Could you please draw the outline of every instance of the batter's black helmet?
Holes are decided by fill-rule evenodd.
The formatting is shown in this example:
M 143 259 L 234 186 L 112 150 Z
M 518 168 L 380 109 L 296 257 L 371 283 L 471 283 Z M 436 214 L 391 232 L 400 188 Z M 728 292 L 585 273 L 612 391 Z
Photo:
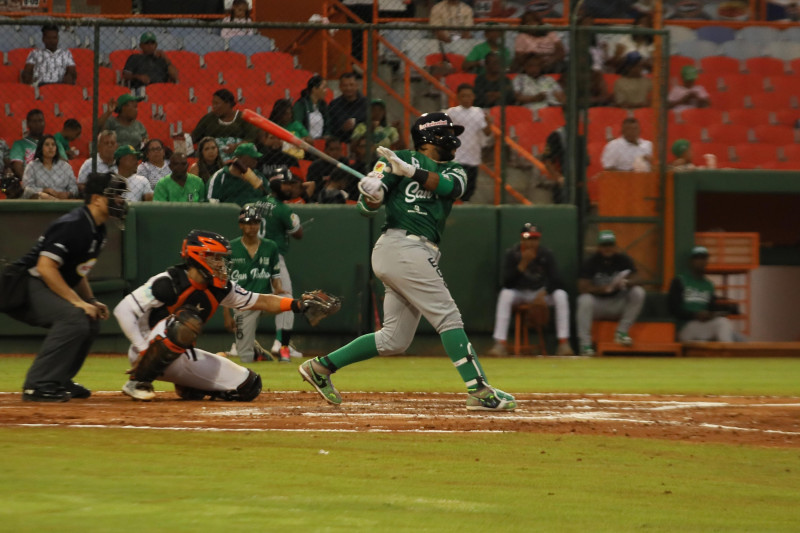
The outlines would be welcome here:
M 419 149 L 424 144 L 431 144 L 448 151 L 454 153 L 456 149 L 460 147 L 461 142 L 458 138 L 464 131 L 464 127 L 459 125 L 454 125 L 451 119 L 446 113 L 438 112 L 424 114 L 416 120 L 411 131 L 412 138 L 415 149 Z
M 262 222 L 263 218 L 261 210 L 257 206 L 252 204 L 249 204 L 244 206 L 241 210 L 238 219 L 238 223 Z
M 187 265 L 196 267 L 206 279 L 210 283 L 219 288 L 225 288 L 228 278 L 228 263 L 231 253 L 231 248 L 228 240 L 223 236 L 213 232 L 201 230 L 192 230 L 183 241 L 181 255 Z
M 279 193 L 281 189 L 281 185 L 285 183 L 291 183 L 301 181 L 297 177 L 293 175 L 288 166 L 277 166 L 271 173 L 269 177 L 268 175 L 270 188 L 274 193 Z

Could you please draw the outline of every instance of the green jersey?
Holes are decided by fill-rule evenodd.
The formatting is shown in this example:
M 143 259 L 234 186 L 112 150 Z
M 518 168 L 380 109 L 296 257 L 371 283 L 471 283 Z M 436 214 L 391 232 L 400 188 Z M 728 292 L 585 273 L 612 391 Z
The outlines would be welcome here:
M 183 187 L 172 179 L 171 173 L 159 180 L 155 187 L 153 201 L 176 202 L 204 202 L 206 198 L 205 195 L 205 184 L 202 179 L 195 175 L 188 173 Z
M 279 277 L 280 271 L 278 247 L 272 240 L 262 239 L 253 257 L 249 253 L 242 241 L 241 237 L 231 240 L 231 266 L 229 274 L 231 280 L 243 288 L 252 292 L 266 294 L 272 293 L 271 279 Z
M 269 190 L 268 180 L 259 172 L 255 170 L 252 171 L 262 180 L 263 187 L 258 189 L 253 188 L 248 182 L 230 173 L 228 165 L 224 167 L 215 173 L 208 182 L 207 197 L 210 202 L 228 202 L 235 203 L 242 207 L 247 204 L 263 201 L 266 195 L 264 191 Z
M 422 236 L 435 243 L 439 243 L 444 230 L 445 222 L 456 198 L 449 196 L 441 196 L 433 191 L 427 191 L 417 182 L 409 178 L 389 173 L 390 167 L 386 159 L 382 158 L 375 165 L 373 172 L 380 174 L 387 190 L 383 202 L 386 208 L 386 224 L 382 227 L 382 231 L 389 229 L 404 229 L 410 234 Z M 419 152 L 408 150 L 402 150 L 395 152 L 400 159 L 419 168 L 439 174 L 441 181 L 459 182 L 462 191 L 466 190 L 466 173 L 460 164 L 455 162 L 436 162 Z
M 301 227 L 299 216 L 293 212 L 289 206 L 271 194 L 266 200 L 256 204 L 261 208 L 263 219 L 260 234 L 263 238 L 269 239 L 275 242 L 281 255 L 285 255 L 288 251 L 290 234 L 295 233 Z
M 700 279 L 696 277 L 688 275 L 678 275 L 683 284 L 683 310 L 689 312 L 694 313 L 705 310 L 710 310 L 711 303 L 714 297 L 714 288 L 713 284 L 708 278 L 704 277 Z

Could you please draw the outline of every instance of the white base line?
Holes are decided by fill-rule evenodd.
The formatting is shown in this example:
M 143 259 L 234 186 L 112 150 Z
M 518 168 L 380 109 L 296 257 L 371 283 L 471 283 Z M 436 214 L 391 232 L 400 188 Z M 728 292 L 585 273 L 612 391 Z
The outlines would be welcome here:
M 328 433 L 443 433 L 513 433 L 499 430 L 395 430 L 369 429 L 365 430 L 355 429 L 310 429 L 266 428 L 236 428 L 180 427 L 134 426 L 130 425 L 120 426 L 97 424 L 26 424 L 8 424 L 2 427 L 40 427 L 71 428 L 106 429 L 162 430 L 171 431 L 212 432 L 284 432 L 313 433 L 317 432 Z

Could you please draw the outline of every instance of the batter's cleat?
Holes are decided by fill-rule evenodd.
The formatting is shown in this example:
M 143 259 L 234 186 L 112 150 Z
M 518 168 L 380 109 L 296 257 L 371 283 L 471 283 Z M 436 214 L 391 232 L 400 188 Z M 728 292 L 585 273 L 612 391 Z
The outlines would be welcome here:
M 595 355 L 595 352 L 593 348 L 592 344 L 581 345 L 580 355 L 585 356 L 591 356 Z
M 279 362 L 284 363 L 290 363 L 291 361 L 290 348 L 289 346 L 284 346 L 280 348 L 279 353 Z
M 85 387 L 78 383 L 70 382 L 66 389 L 70 394 L 72 399 L 88 399 L 91 395 L 91 391 Z
M 152 383 L 148 382 L 130 380 L 122 387 L 122 392 L 135 400 L 145 401 L 149 401 L 155 398 L 155 394 Z
M 623 346 L 629 347 L 633 345 L 633 339 L 626 333 L 621 332 L 617 331 L 614 339 L 615 343 L 621 344 Z
M 571 356 L 575 355 L 573 350 L 568 342 L 562 342 L 564 343 L 559 343 L 556 351 L 556 355 L 563 356 Z
M 254 356 L 253 361 L 275 361 L 271 354 L 267 351 L 256 341 L 254 343 Z
M 25 389 L 23 392 L 22 400 L 28 402 L 44 402 L 48 403 L 63 402 L 68 402 L 71 398 L 69 391 L 61 387 L 45 387 L 37 389 Z
M 508 354 L 507 343 L 500 341 L 496 341 L 493 347 L 489 350 L 488 355 L 498 357 L 507 356 Z
M 341 396 L 337 390 L 333 386 L 329 376 L 319 373 L 314 370 L 312 365 L 313 359 L 309 359 L 298 367 L 298 370 L 304 380 L 311 384 L 324 399 L 330 403 L 336 405 L 341 404 L 342 400 Z
M 517 406 L 515 398 L 511 395 L 493 387 L 487 386 L 477 391 L 470 391 L 467 399 L 466 406 L 467 410 L 507 411 L 513 411 Z

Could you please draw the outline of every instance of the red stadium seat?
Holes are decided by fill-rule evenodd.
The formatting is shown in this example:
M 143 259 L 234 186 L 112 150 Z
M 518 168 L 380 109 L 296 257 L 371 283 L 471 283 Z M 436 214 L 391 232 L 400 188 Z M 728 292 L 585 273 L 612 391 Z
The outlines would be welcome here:
M 74 159 L 68 161 L 72 169 L 75 176 L 77 177 L 80 169 L 82 165 L 88 156 L 88 151 L 80 153 L 78 157 Z
M 796 126 L 800 120 L 800 110 L 796 109 L 783 109 L 779 110 L 774 110 L 772 113 L 776 125 L 786 125 L 796 127 Z
M 742 108 L 740 109 L 732 109 L 727 111 L 728 121 L 730 124 L 739 125 L 743 125 L 752 128 L 759 125 L 765 125 L 770 123 L 772 114 L 769 110 L 759 109 L 752 109 Z
M 76 71 L 77 73 L 76 84 L 87 87 L 91 87 L 93 80 L 94 51 L 89 49 L 81 48 L 72 48 L 70 51 L 76 64 Z
M 21 70 L 15 66 L 11 65 L 4 65 L 0 64 L 0 83 L 16 83 L 20 82 L 20 76 Z
M 800 164 L 800 144 L 790 144 L 779 147 L 779 153 L 783 161 L 790 161 L 795 162 Z
M 717 166 L 720 167 L 730 161 L 730 153 L 729 146 L 724 143 L 692 143 L 693 162 L 697 165 L 705 165 L 704 154 L 713 154 L 717 160 Z
M 7 64 L 17 67 L 21 71 L 24 67 L 28 56 L 33 48 L 16 48 L 18 49 L 13 49 L 6 52 L 7 56 Z
M 279 81 L 273 78 L 273 84 L 280 84 L 289 90 L 291 100 L 293 101 L 297 100 L 300 96 L 301 91 L 305 89 L 309 80 L 315 73 L 306 70 L 298 69 L 281 74 Z
M 189 102 L 189 86 L 184 84 L 166 83 L 153 83 L 145 87 L 145 93 L 147 97 L 147 102 L 162 105 L 171 102 Z
M 796 90 L 798 81 L 797 75 L 775 75 L 764 79 L 765 89 L 768 92 L 782 92 Z
M 800 74 L 800 58 L 796 58 L 789 61 L 789 67 L 790 71 L 794 73 L 795 75 Z
M 435 54 L 430 54 L 425 57 L 425 65 L 429 67 L 441 64 L 447 62 L 450 64 L 455 72 L 461 71 L 465 56 L 459 54 L 451 53 L 441 54 L 443 53 L 433 53 Z
M 176 67 L 178 71 L 178 82 L 188 86 L 192 86 L 208 76 L 208 71 L 201 69 L 200 57 L 197 53 L 186 50 L 169 50 L 163 52 Z
M 741 69 L 740 61 L 734 58 L 725 56 L 708 56 L 700 59 L 700 69 L 703 73 L 708 74 L 723 75 L 740 73 Z
M 221 72 L 231 68 L 247 68 L 247 57 L 242 53 L 230 51 L 207 52 L 203 57 L 205 67 L 208 72 Z
M 18 99 L 22 99 L 35 100 L 35 89 L 29 85 L 16 82 L 0 82 L 0 95 L 2 95 L 2 103 Z
M 445 76 L 445 84 L 448 88 L 454 92 L 456 92 L 459 85 L 466 83 L 474 86 L 476 74 L 472 73 L 462 72 L 458 72 Z
M 162 120 L 158 120 L 147 117 L 142 117 L 140 114 L 139 119 L 143 124 L 147 131 L 147 137 L 150 139 L 160 139 L 166 146 L 171 147 L 172 143 L 170 132 L 170 123 Z
M 733 147 L 736 162 L 750 165 L 755 168 L 765 163 L 770 163 L 777 160 L 777 151 L 775 145 L 764 143 L 747 143 L 743 144 L 738 144 Z
M 61 121 L 71 118 L 79 120 L 85 128 L 86 133 L 90 130 L 90 126 L 92 114 L 92 101 L 88 100 L 72 99 L 65 99 L 57 102 L 58 110 L 58 115 Z
M 701 142 L 702 138 L 702 131 L 703 127 L 701 124 L 693 123 L 681 123 L 677 124 L 668 124 L 668 143 L 670 144 L 679 139 L 685 139 L 693 143 Z
M 208 105 L 197 103 L 183 102 L 179 103 L 175 102 L 169 102 L 164 105 L 165 122 L 177 125 L 178 122 L 181 122 L 183 132 L 191 132 L 197 124 L 201 118 L 207 114 Z
M 533 123 L 533 114 L 527 107 L 521 106 L 505 106 L 505 124 L 508 132 L 508 128 L 524 123 Z M 495 125 L 499 128 L 501 125 L 501 106 L 495 106 L 490 109 L 490 115 Z
M 5 115 L 5 113 L 0 113 L 0 138 L 7 139 L 11 142 L 22 137 L 22 121 L 25 117 L 9 116 Z
M 117 75 L 117 71 L 111 68 L 107 67 L 100 66 L 98 70 L 98 79 L 99 84 L 115 84 L 118 82 Z M 90 89 L 91 94 L 92 89 Z
M 745 60 L 745 68 L 751 75 L 766 76 L 780 76 L 786 73 L 785 65 L 783 60 L 772 57 L 753 57 Z
M 695 66 L 695 62 L 694 58 L 686 56 L 675 54 L 670 56 L 670 77 L 680 77 L 681 69 L 685 66 Z
M 80 100 L 86 100 L 89 95 L 87 90 L 83 86 L 64 84 L 50 84 L 39 87 L 39 91 L 40 99 L 51 105 L 55 103 L 66 102 Z
M 680 123 L 685 123 L 703 126 L 714 124 L 720 124 L 724 122 L 724 112 L 718 109 L 706 108 L 693 108 L 691 109 L 686 109 L 679 114 L 679 119 Z
M 750 95 L 749 101 L 750 103 L 749 107 L 777 111 L 788 108 L 798 109 L 798 101 L 797 92 L 793 90 L 783 90 Z
M 533 153 L 533 146 L 538 147 L 538 153 L 543 152 L 545 142 L 551 130 L 541 124 L 530 122 L 523 122 L 514 126 L 514 133 L 518 142 L 528 153 Z
M 113 69 L 122 72 L 125 64 L 128 58 L 136 52 L 136 50 L 126 49 L 119 49 L 113 51 L 109 53 L 109 61 Z
M 705 126 L 706 133 L 710 142 L 723 143 L 731 145 L 750 142 L 750 129 L 746 126 L 717 123 L 715 124 L 709 124 Z
M 753 129 L 757 142 L 764 143 L 769 143 L 775 145 L 783 145 L 792 143 L 798 140 L 795 133 L 795 128 L 788 126 L 776 126 L 763 123 L 759 125 L 756 125 Z
M 564 125 L 565 123 L 563 108 L 559 106 L 549 106 L 536 110 L 534 113 L 534 120 L 540 122 L 552 131 Z
M 130 89 L 119 85 L 111 84 L 106 85 L 99 85 L 98 90 L 98 100 L 99 112 L 102 113 L 104 104 L 108 104 L 112 101 L 116 102 L 117 98 L 123 94 L 130 93 Z
M 764 92 L 766 89 L 766 79 L 760 76 L 745 74 L 731 74 L 727 75 L 721 75 L 717 77 L 719 92 L 740 92 L 744 94 L 752 94 Z
M 208 80 L 204 83 L 197 84 L 193 86 L 195 102 L 205 105 L 211 105 L 212 98 L 214 93 L 219 90 L 225 88 L 218 83 L 216 77 L 212 80 Z
M 712 97 L 710 102 L 711 108 L 723 111 L 745 107 L 745 97 L 748 96 L 747 90 L 739 90 L 731 86 L 728 91 L 723 91 L 715 93 Z
M 12 116 L 16 117 L 20 120 L 24 120 L 28 112 L 33 109 L 40 109 L 44 112 L 46 106 L 44 102 L 22 95 L 14 95 L 12 101 L 8 102 L 11 113 Z
M 273 108 L 275 101 L 286 98 L 286 88 L 274 85 L 262 85 L 252 87 L 248 90 L 244 104 L 248 107 L 254 109 L 260 106 L 263 115 L 268 116 Z
M 254 69 L 242 68 L 231 68 L 223 71 L 223 78 L 224 84 L 232 93 L 236 94 L 236 90 L 241 88 L 247 93 L 249 89 L 266 84 L 266 79 L 265 75 Z
M 264 72 L 269 72 L 275 74 L 281 75 L 285 72 L 295 70 L 294 57 L 290 53 L 273 51 L 275 52 L 259 52 L 255 53 L 250 56 L 250 62 L 254 69 Z
M 589 109 L 588 116 L 588 135 L 589 141 L 610 140 L 620 135 L 621 131 L 622 122 L 628 115 L 627 111 L 619 108 L 609 107 L 594 107 Z
M 800 170 L 800 162 L 788 161 L 773 161 L 761 165 L 761 168 L 765 170 L 787 170 L 791 171 L 796 170 Z

